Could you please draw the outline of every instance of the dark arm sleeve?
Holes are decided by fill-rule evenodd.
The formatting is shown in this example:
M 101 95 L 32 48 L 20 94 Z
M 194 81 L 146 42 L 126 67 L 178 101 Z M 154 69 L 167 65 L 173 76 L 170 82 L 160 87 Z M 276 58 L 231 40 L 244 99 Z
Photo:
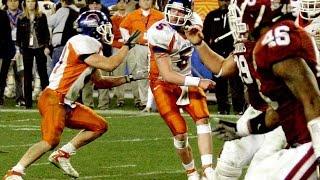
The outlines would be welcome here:
M 21 18 L 18 18 L 17 23 L 16 39 L 16 44 L 20 49 L 21 47 L 21 41 L 22 43 L 21 36 Z
M 45 32 L 42 32 L 46 35 L 44 36 L 45 38 L 45 42 L 44 40 L 45 46 L 45 47 L 49 47 L 50 39 L 50 34 L 48 25 L 47 18 L 45 14 L 42 14 L 43 22 L 43 31 Z
M 3 57 L 11 59 L 14 55 L 14 52 L 15 48 L 12 39 L 11 32 L 11 28 L 9 19 L 5 11 L 1 11 L 1 18 L 2 22 L 1 23 L 3 27 L 3 31 L 2 31 L 0 36 L 1 41 L 0 45 L 2 49 L 0 50 L 4 53 L 1 53 Z

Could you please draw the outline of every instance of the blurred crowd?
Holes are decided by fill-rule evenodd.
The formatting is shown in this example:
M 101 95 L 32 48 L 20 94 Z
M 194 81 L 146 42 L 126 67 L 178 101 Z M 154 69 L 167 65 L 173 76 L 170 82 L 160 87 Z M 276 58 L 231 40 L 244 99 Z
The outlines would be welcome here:
M 99 10 L 104 13 L 112 24 L 113 38 L 113 44 L 104 44 L 103 53 L 108 57 L 116 53 L 134 30 L 140 30 L 144 35 L 152 24 L 163 18 L 164 6 L 167 2 L 160 0 L 118 0 L 113 6 L 105 7 L 100 0 L 62 0 L 58 2 L 47 0 L 42 1 L 34 0 L 2 0 L 1 8 L 6 16 L 4 19 L 8 19 L 8 29 L 3 32 L 5 38 L 1 38 L 0 71 L 0 107 L 6 107 L 5 98 L 15 98 L 17 107 L 31 108 L 42 90 L 48 85 L 51 72 L 53 71 L 63 53 L 63 49 L 68 39 L 77 33 L 73 23 L 81 13 L 90 10 Z M 156 110 L 153 100 L 153 96 L 149 87 L 148 80 L 141 80 L 110 89 L 104 89 L 94 90 L 93 83 L 89 81 L 83 89 L 79 101 L 92 108 L 103 110 L 110 108 L 111 100 L 114 96 L 117 107 L 123 107 L 125 103 L 125 96 L 133 96 L 133 105 L 139 110 L 148 112 Z M 217 82 L 215 92 L 219 115 L 232 113 L 231 104 L 234 112 L 241 115 L 246 106 L 243 87 L 240 78 L 234 79 L 217 78 L 210 73 L 209 77 Z M 206 42 L 217 52 L 226 57 L 233 49 L 232 39 L 225 39 L 218 42 L 213 40 L 230 30 L 226 22 L 226 6 L 220 2 L 219 9 L 210 12 L 204 20 L 203 28 Z M 120 75 L 129 74 L 135 71 L 149 69 L 147 39 L 142 35 L 137 44 L 129 53 L 123 63 L 111 73 L 104 72 L 104 75 Z M 204 66 L 200 62 L 199 57 L 194 51 L 193 62 L 193 75 L 198 76 L 208 76 L 208 72 L 203 74 L 200 66 Z M 222 21 L 215 21 L 218 17 Z M 98 97 L 96 102 L 93 96 Z M 200 17 L 194 12 L 199 19 Z

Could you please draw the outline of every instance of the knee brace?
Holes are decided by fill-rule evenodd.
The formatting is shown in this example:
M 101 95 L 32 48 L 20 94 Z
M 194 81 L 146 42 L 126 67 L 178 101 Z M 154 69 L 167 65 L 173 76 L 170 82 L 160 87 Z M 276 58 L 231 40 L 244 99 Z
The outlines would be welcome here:
M 216 172 L 217 176 L 221 179 L 237 179 L 241 176 L 242 172 L 242 168 L 236 167 L 233 165 L 226 162 L 225 162 L 219 158 L 217 164 L 216 168 Z
M 181 141 L 176 139 L 177 138 L 173 138 L 174 142 L 174 147 L 177 149 L 186 149 L 184 148 L 188 147 L 189 143 L 188 142 L 188 137 L 186 137 L 186 139 Z
M 208 122 L 208 124 L 205 124 L 197 125 L 197 134 L 202 134 L 211 133 L 211 126 Z

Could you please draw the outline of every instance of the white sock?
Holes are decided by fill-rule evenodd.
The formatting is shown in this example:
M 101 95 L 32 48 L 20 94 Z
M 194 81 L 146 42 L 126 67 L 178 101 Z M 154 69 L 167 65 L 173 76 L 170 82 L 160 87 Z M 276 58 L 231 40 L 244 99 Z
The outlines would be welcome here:
M 190 170 L 195 169 L 194 160 L 193 160 L 188 164 L 186 164 L 182 163 L 182 164 L 186 171 Z
M 70 154 L 70 153 L 74 153 L 76 150 L 76 149 L 73 144 L 69 142 L 70 143 L 68 143 L 61 147 L 61 150 L 66 152 Z
M 24 174 L 25 167 L 19 163 L 15 165 L 12 169 L 13 171 L 18 172 Z
M 213 160 L 213 158 L 212 154 L 204 154 L 206 155 L 201 155 L 201 158 L 202 166 L 211 165 Z

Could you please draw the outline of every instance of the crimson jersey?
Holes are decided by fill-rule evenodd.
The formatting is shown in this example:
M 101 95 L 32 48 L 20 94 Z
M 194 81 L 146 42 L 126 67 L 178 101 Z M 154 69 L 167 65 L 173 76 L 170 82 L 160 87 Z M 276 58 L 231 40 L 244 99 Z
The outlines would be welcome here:
M 256 72 L 255 76 L 260 82 L 260 91 L 266 98 L 278 113 L 280 118 L 281 124 L 286 135 L 287 141 L 290 145 L 297 143 L 301 144 L 311 141 L 310 136 L 307 128 L 307 124 L 302 103 L 297 100 L 283 80 L 275 76 L 272 72 L 272 65 L 283 60 L 294 57 L 299 57 L 304 59 L 312 70 L 316 73 L 315 68 L 317 64 L 317 53 L 315 45 L 307 33 L 301 28 L 295 25 L 293 21 L 286 20 L 275 23 L 270 30 L 260 37 L 260 38 L 257 42 L 253 52 L 254 64 Z
M 248 94 L 249 102 L 252 107 L 257 110 L 264 111 L 265 111 L 268 105 L 267 104 L 263 99 L 259 93 L 259 89 L 256 81 L 251 73 L 252 72 L 254 72 L 253 61 L 252 56 L 252 52 L 255 45 L 255 42 L 251 41 L 245 41 L 247 42 L 236 44 L 235 47 L 234 56 L 234 60 L 237 64 L 237 65 L 242 82 L 246 85 Z

